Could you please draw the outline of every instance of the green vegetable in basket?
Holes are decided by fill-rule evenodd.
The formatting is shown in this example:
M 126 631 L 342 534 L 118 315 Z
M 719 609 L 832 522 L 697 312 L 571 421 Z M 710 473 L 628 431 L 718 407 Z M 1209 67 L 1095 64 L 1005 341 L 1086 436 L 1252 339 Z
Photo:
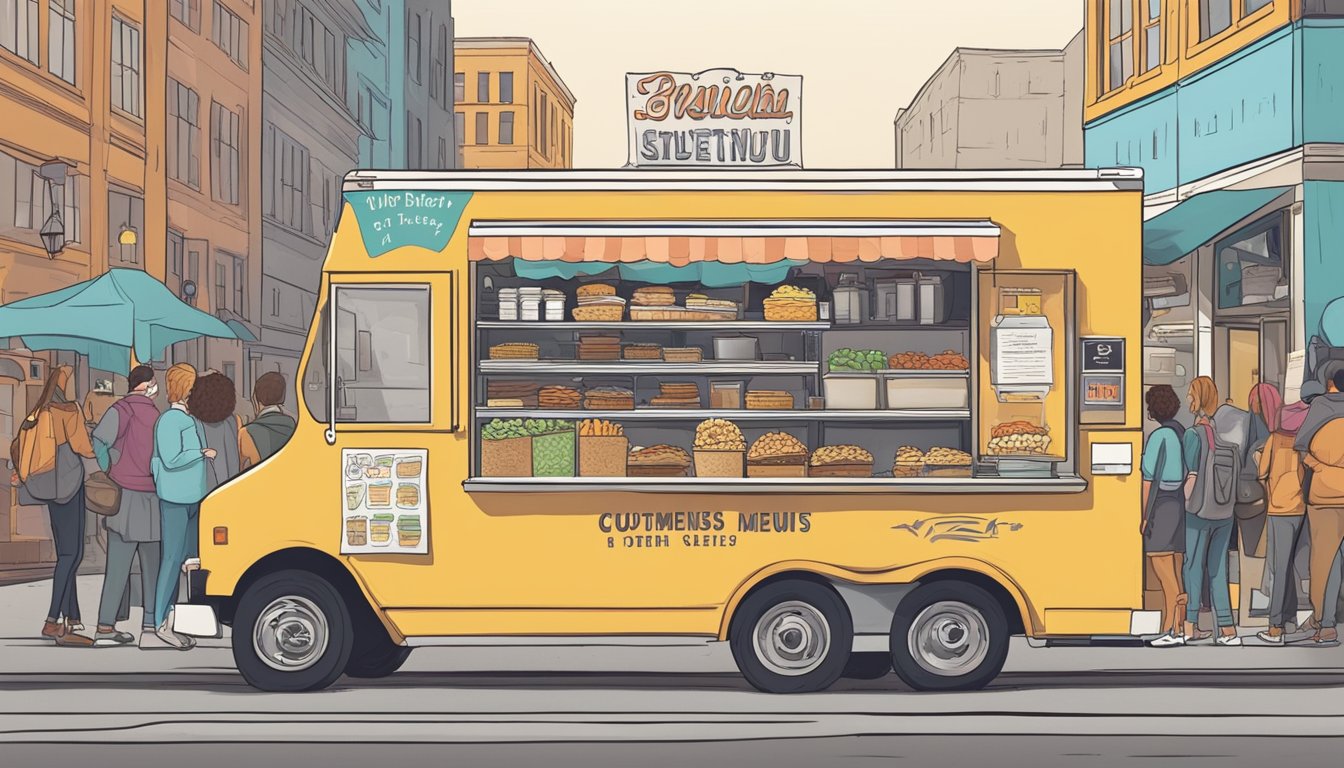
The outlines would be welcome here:
M 575 425 L 571 422 L 558 419 L 527 419 L 523 423 L 526 433 L 533 436 L 538 436 L 575 431 Z
M 533 438 L 533 475 L 539 477 L 573 477 L 575 473 L 576 442 L 573 428 L 567 431 L 544 434 Z
M 880 370 L 886 368 L 887 358 L 884 352 L 877 350 L 855 350 L 847 348 L 835 350 L 828 358 L 828 370 L 839 372 L 864 372 Z
M 502 440 L 530 436 L 522 419 L 512 419 L 508 420 L 494 419 L 483 427 L 481 431 L 481 437 L 485 440 Z

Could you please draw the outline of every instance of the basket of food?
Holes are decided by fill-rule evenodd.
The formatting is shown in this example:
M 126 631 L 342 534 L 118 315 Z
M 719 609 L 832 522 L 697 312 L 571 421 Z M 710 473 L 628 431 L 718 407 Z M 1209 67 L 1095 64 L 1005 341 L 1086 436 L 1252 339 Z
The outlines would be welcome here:
M 511 342 L 490 346 L 488 352 L 489 360 L 539 360 L 539 345 L 533 343 L 517 342 Z
M 576 450 L 575 427 L 572 422 L 555 419 L 530 419 L 525 421 L 525 425 L 532 438 L 532 464 L 534 477 L 574 477 L 576 469 Z
M 931 356 L 920 352 L 907 352 L 894 354 L 888 357 L 888 367 L 897 370 L 969 371 L 969 362 L 965 356 L 959 352 L 950 349 Z
M 867 450 L 855 445 L 822 446 L 811 453 L 809 461 L 809 477 L 872 477 L 873 456 Z
M 627 475 L 631 477 L 687 477 L 691 466 L 691 456 L 682 448 L 666 444 L 653 445 L 655 446 L 634 448 L 627 458 Z
M 697 425 L 694 442 L 694 463 L 697 477 L 716 477 L 739 478 L 744 477 L 744 465 L 746 448 L 745 439 L 739 427 L 732 422 L 724 419 L 708 419 Z
M 481 429 L 481 475 L 485 477 L 532 477 L 532 438 L 521 419 L 500 420 L 495 418 Z
M 778 322 L 815 322 L 818 318 L 818 305 L 815 293 L 805 288 L 787 285 L 781 285 L 774 290 L 769 297 L 763 300 L 764 315 L 765 321 Z
M 1048 427 L 1023 420 L 1018 420 L 998 424 L 991 429 L 991 437 L 986 446 L 986 453 L 993 456 L 1016 455 L 1041 456 L 1046 454 L 1051 443 Z
M 957 449 L 945 447 L 933 447 L 925 456 L 925 470 L 928 477 L 972 477 L 972 456 L 968 453 Z
M 753 442 L 747 454 L 747 477 L 806 477 L 808 453 L 806 446 L 794 436 L 785 432 L 769 432 Z
M 893 461 L 892 474 L 894 478 L 909 478 L 918 477 L 923 474 L 925 466 L 925 453 L 915 446 L 903 445 L 898 448 Z
M 580 477 L 624 477 L 627 473 L 627 457 L 629 450 L 629 443 L 624 433 L 622 425 L 605 420 L 587 419 L 580 422 L 578 430 L 578 464 Z

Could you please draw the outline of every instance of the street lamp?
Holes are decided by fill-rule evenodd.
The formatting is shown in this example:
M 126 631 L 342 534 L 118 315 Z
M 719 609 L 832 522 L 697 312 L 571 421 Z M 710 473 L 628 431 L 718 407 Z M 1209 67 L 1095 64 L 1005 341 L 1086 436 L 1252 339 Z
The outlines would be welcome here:
M 186 303 L 194 306 L 197 292 L 197 287 L 194 281 L 190 280 L 186 280 L 182 282 L 180 289 L 182 296 Z
M 138 238 L 137 231 L 124 223 L 119 235 L 118 240 L 121 251 L 121 257 L 123 262 L 136 263 L 135 255 Z
M 64 223 L 61 214 L 61 206 L 57 203 L 55 186 L 51 179 L 45 179 L 45 185 L 51 205 L 51 212 L 39 231 L 43 246 L 51 259 L 55 259 L 58 254 L 63 250 L 66 240 Z

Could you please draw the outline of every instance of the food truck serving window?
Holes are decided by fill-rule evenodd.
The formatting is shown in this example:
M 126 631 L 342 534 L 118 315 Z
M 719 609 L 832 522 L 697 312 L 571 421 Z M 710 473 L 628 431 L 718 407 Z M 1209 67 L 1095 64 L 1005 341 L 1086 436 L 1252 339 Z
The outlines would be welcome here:
M 387 423 L 420 424 L 430 422 L 431 341 L 430 336 L 430 291 L 428 286 L 399 285 L 395 286 L 335 286 L 331 304 L 324 313 L 317 341 L 305 372 L 305 399 L 314 418 L 325 421 L 329 416 L 327 409 L 329 381 L 326 363 L 334 348 L 335 354 L 335 416 L 336 423 Z M 336 320 L 334 340 L 328 335 L 333 308 Z

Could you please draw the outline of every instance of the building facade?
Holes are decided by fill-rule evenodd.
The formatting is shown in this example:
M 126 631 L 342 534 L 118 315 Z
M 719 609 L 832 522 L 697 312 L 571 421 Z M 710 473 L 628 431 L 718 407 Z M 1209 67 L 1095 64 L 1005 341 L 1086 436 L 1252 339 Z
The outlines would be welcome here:
M 397 62 L 404 39 L 404 3 L 399 0 L 358 0 L 356 4 L 373 34 L 370 38 L 349 38 L 346 71 L 346 104 L 353 105 L 352 112 L 360 127 L 358 166 L 368 168 L 396 168 L 404 166 L 404 147 L 398 137 L 403 132 L 396 130 L 396 115 L 404 111 L 402 96 L 404 85 L 400 78 L 405 69 Z
M 262 56 L 259 36 L 261 4 L 245 0 L 173 0 L 169 4 L 164 110 L 165 130 L 162 170 L 166 185 L 166 247 L 151 254 L 147 268 L 181 298 L 257 338 L 262 275 L 261 176 Z M 200 339 L 175 346 L 172 361 L 190 363 L 200 370 L 215 369 L 232 378 L 244 398 L 249 394 L 253 377 L 248 352 L 251 345 L 237 340 Z
M 456 134 L 459 140 L 458 167 L 470 169 L 499 168 L 573 168 L 573 122 L 576 99 L 534 41 L 528 38 L 509 37 L 505 38 L 457 38 L 456 43 L 456 66 L 453 78 Z
M 405 0 L 405 32 L 400 42 L 404 49 L 399 59 L 405 63 L 402 72 L 402 129 L 397 135 L 403 137 L 403 155 L 398 166 L 410 169 L 457 169 L 453 118 L 454 110 L 452 79 L 454 68 L 454 25 L 449 2 L 437 0 Z
M 153 156 L 161 138 L 147 71 L 162 68 L 162 49 L 149 50 L 144 41 L 166 25 L 163 5 L 129 0 L 28 0 L 6 4 L 0 18 L 0 114 L 5 115 L 5 129 L 0 132 L 0 303 L 67 287 L 126 261 L 142 265 L 154 242 L 146 226 L 145 201 L 153 192 Z M 38 395 L 52 363 L 79 363 L 71 353 L 33 352 L 21 348 L 19 339 L 0 339 L 0 444 L 8 448 L 18 422 Z M 48 562 L 54 559 L 43 507 L 20 507 L 12 489 L 0 505 L 0 567 Z M 86 365 L 80 367 L 78 387 L 86 392 L 91 377 Z M 59 248 L 51 254 L 39 233 L 46 228 Z
M 356 0 L 269 0 L 263 4 L 261 209 L 262 265 L 259 315 L 261 336 L 250 352 L 252 376 L 278 370 L 292 382 L 317 301 L 320 271 L 339 209 L 342 177 L 360 163 L 361 140 L 367 138 L 348 100 L 348 54 L 353 41 L 369 42 L 378 39 Z
M 1222 392 L 1244 408 L 1251 386 L 1260 380 L 1280 386 L 1292 401 L 1302 381 L 1303 354 L 1314 336 L 1343 346 L 1344 260 L 1336 250 L 1344 232 L 1344 95 L 1337 85 L 1344 68 L 1344 3 L 1339 0 L 1141 0 L 1092 0 L 1088 3 L 1085 96 L 1085 148 L 1088 166 L 1141 166 L 1145 171 L 1145 381 L 1184 387 L 1197 375 L 1212 375 Z
M 1001 50 L 958 48 L 922 87 L 911 102 L 895 118 L 896 168 L 914 169 L 1057 168 L 1082 164 L 1081 102 L 1075 104 L 1066 97 L 1066 50 Z

